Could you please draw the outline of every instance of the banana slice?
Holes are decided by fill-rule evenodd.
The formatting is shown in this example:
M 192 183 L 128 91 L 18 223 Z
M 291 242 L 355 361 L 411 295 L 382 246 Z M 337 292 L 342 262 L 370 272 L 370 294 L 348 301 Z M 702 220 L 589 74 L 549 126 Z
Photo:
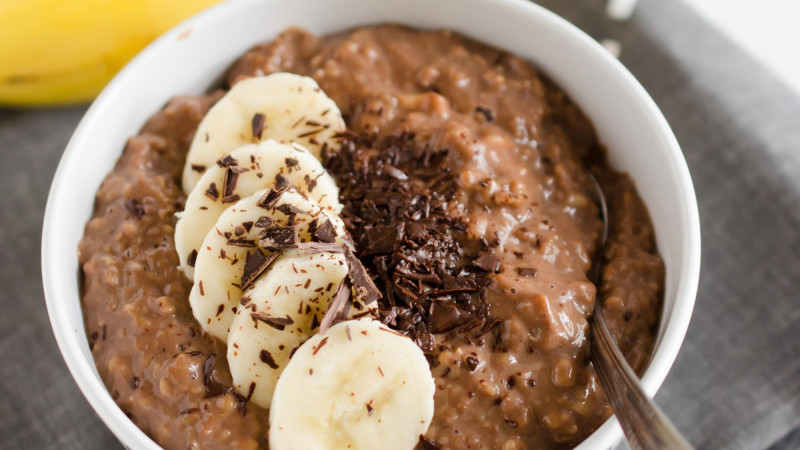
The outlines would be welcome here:
M 317 83 L 311 78 L 289 73 L 276 73 L 266 76 L 246 79 L 239 82 L 208 111 L 198 128 L 188 153 L 183 175 L 183 189 L 188 194 L 194 188 L 203 172 L 214 164 L 221 157 L 242 145 L 268 139 L 284 142 L 295 142 L 307 148 L 319 159 L 323 147 L 338 148 L 339 143 L 335 136 L 346 128 L 337 105 L 321 91 Z
M 301 250 L 286 250 L 269 268 L 266 275 L 261 277 L 245 295 L 233 321 L 228 340 L 228 361 L 235 387 L 239 393 L 264 408 L 269 408 L 277 380 L 289 361 L 291 354 L 307 339 L 318 331 L 319 324 L 348 272 L 348 266 L 343 253 L 318 252 L 310 254 Z
M 255 242 L 262 246 L 274 245 L 274 251 L 282 250 L 286 242 L 294 240 L 294 233 L 285 234 L 292 229 L 284 227 L 291 222 L 299 241 L 311 241 L 310 226 L 314 228 L 314 234 L 324 230 L 328 241 L 341 242 L 346 235 L 344 224 L 338 216 L 330 214 L 313 201 L 305 197 L 292 188 L 287 188 L 281 195 L 273 196 L 279 190 L 274 187 L 267 190 L 258 191 L 252 195 L 236 202 L 222 213 L 213 228 L 208 233 L 197 255 L 195 269 L 195 281 L 189 299 L 195 317 L 206 332 L 224 341 L 228 338 L 228 330 L 236 312 L 243 292 L 241 288 L 248 254 L 259 250 L 255 248 Z M 271 197 L 271 201 L 266 206 L 263 200 Z M 266 243 L 263 235 L 268 232 L 266 236 L 272 244 Z
M 189 279 L 194 279 L 193 260 L 205 238 L 225 209 L 238 199 L 246 197 L 271 185 L 279 173 L 299 191 L 330 212 L 338 214 L 342 208 L 338 198 L 338 186 L 314 156 L 298 144 L 281 144 L 271 139 L 257 144 L 246 145 L 235 150 L 205 171 L 197 185 L 188 196 L 184 210 L 179 216 L 175 231 L 175 246 L 181 262 L 180 267 Z
M 330 328 L 324 335 L 318 334 L 304 343 L 295 353 L 278 381 L 271 405 L 269 441 L 272 450 L 332 449 L 413 449 L 430 425 L 434 407 L 434 382 L 424 354 L 410 339 L 388 329 L 376 321 L 360 320 L 342 322 Z

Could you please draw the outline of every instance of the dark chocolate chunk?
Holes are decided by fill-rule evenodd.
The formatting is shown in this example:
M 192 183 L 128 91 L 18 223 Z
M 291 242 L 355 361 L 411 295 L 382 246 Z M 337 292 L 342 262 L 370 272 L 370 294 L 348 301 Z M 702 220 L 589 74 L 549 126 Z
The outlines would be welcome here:
M 287 169 L 287 170 L 290 174 L 292 171 L 297 169 L 299 165 L 299 161 L 295 158 L 292 158 L 289 157 L 285 158 L 285 165 Z
M 251 121 L 251 125 L 252 135 L 255 140 L 260 140 L 262 136 L 266 122 L 266 115 L 259 113 L 255 113 Z
M 284 226 L 274 225 L 267 228 L 262 231 L 258 245 L 263 248 L 272 251 L 281 251 L 290 248 L 297 247 L 299 240 L 298 234 L 296 228 L 293 226 Z
M 392 253 L 398 248 L 403 237 L 404 229 L 403 223 L 399 223 L 394 226 L 388 226 L 380 225 L 366 230 L 366 247 L 359 253 L 363 256 L 386 254 Z
M 482 252 L 473 262 L 474 266 L 480 269 L 490 273 L 499 273 L 500 269 L 500 261 L 498 257 L 488 252 Z
M 278 369 L 279 367 L 277 363 L 275 361 L 270 352 L 265 349 L 262 349 L 259 354 L 259 359 L 264 363 L 271 367 L 273 369 Z
M 273 187 L 278 190 L 282 191 L 286 189 L 291 186 L 290 182 L 282 173 L 278 173 L 275 178 L 273 182 Z
M 285 215 L 291 217 L 299 214 L 308 213 L 302 209 L 301 209 L 294 205 L 288 203 L 284 203 L 276 207 L 276 209 Z
M 225 168 L 229 167 L 236 166 L 238 165 L 238 161 L 228 154 L 224 156 L 217 160 L 216 164 L 221 167 Z
M 533 268 L 517 268 L 516 270 L 519 275 L 525 277 L 535 277 L 538 273 L 537 269 Z
M 197 250 L 193 249 L 187 259 L 187 264 L 191 267 L 195 267 L 196 261 L 198 254 Z
M 348 250 L 344 254 L 349 267 L 348 276 L 352 284 L 355 298 L 365 304 L 369 304 L 381 298 L 382 295 L 359 259 L 355 257 L 352 251 Z
M 217 201 L 219 197 L 219 192 L 217 188 L 216 183 L 212 182 L 209 186 L 205 193 L 208 197 L 214 201 Z
M 204 368 L 203 379 L 206 392 L 205 398 L 214 397 L 223 394 L 231 390 L 231 388 L 222 383 L 217 380 L 216 368 L 215 364 L 216 358 L 216 354 L 211 354 L 206 359 L 204 363 Z
M 322 224 L 316 227 L 312 232 L 312 239 L 317 242 L 327 243 L 331 243 L 335 242 L 336 237 L 336 233 L 332 222 L 327 218 Z
M 262 216 L 257 219 L 257 220 L 254 225 L 255 227 L 260 228 L 266 228 L 270 227 L 273 223 L 273 219 L 267 216 Z
M 125 202 L 125 207 L 129 212 L 135 219 L 139 219 L 144 216 L 145 212 L 144 206 L 142 202 L 138 199 L 131 199 Z
M 257 249 L 248 253 L 245 260 L 245 263 L 240 283 L 240 289 L 243 291 L 249 288 L 256 279 L 280 256 L 276 252 L 275 254 L 265 255 L 261 250 Z
M 480 362 L 477 357 L 476 357 L 472 355 L 468 355 L 465 359 L 465 362 L 470 372 L 474 372 L 480 363 Z
M 284 192 L 288 189 L 290 185 L 287 179 L 282 174 L 278 174 L 272 186 L 257 203 L 258 206 L 267 209 L 273 209 Z
M 320 324 L 317 313 L 316 315 L 315 313 L 312 318 L 311 329 L 312 330 L 314 330 L 318 328 Z
M 432 302 L 429 317 L 431 332 L 436 333 L 444 333 L 462 324 L 464 320 L 460 320 L 462 313 L 461 311 L 454 302 Z

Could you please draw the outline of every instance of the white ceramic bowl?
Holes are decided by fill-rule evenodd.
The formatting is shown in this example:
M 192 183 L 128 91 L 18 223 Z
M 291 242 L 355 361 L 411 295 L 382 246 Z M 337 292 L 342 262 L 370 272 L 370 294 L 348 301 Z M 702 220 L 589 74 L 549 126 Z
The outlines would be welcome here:
M 69 369 L 86 398 L 114 434 L 130 449 L 159 448 L 118 409 L 98 376 L 86 339 L 78 286 L 77 246 L 92 210 L 97 189 L 118 158 L 128 137 L 135 135 L 146 120 L 176 94 L 204 92 L 234 60 L 256 43 L 270 40 L 282 29 L 296 24 L 320 35 L 362 25 L 391 21 L 423 28 L 448 28 L 528 59 L 556 81 L 591 118 L 614 166 L 632 175 L 655 223 L 658 245 L 666 266 L 666 285 L 663 312 L 654 355 L 642 381 L 647 394 L 654 395 L 669 371 L 685 335 L 694 304 L 700 264 L 700 238 L 698 212 L 691 179 L 677 141 L 658 108 L 633 76 L 590 37 L 549 11 L 523 0 L 415 0 L 393 1 L 358 0 L 230 0 L 192 18 L 158 39 L 122 70 L 91 106 L 68 144 L 51 187 L 43 228 L 42 265 L 44 288 L 53 330 Z M 611 448 L 623 437 L 614 418 L 591 435 L 579 448 Z

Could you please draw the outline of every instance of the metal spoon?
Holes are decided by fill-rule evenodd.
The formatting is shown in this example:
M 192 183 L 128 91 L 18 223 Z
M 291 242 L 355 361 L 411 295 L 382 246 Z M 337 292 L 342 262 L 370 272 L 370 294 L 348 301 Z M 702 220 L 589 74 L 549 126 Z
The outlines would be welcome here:
M 624 357 L 610 333 L 599 296 L 590 320 L 591 339 L 591 357 L 601 382 L 614 412 L 624 432 L 629 445 L 634 450 L 667 449 L 693 449 L 690 445 L 656 404 L 643 391 L 634 372 Z M 609 221 L 606 200 L 600 184 L 593 175 L 589 174 L 595 190 L 595 200 L 600 208 L 603 224 L 602 234 L 596 257 L 589 274 L 590 279 L 597 286 L 599 292 L 603 250 L 608 236 Z

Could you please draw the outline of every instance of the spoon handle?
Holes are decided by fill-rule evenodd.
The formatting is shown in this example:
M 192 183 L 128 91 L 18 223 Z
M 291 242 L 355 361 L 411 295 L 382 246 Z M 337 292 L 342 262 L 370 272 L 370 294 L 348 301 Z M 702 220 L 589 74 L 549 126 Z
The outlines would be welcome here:
M 642 390 L 636 376 L 612 338 L 601 308 L 596 307 L 592 318 L 595 322 L 591 342 L 591 351 L 592 359 L 601 382 L 606 391 L 610 403 L 632 450 L 671 449 L 693 449 L 690 445 L 661 410 Z

